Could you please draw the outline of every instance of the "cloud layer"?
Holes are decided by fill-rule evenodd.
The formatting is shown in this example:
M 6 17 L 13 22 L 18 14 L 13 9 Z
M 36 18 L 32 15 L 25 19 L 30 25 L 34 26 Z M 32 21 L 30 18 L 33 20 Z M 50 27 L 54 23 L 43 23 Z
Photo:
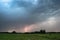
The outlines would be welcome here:
M 27 31 L 29 29 L 29 31 L 28 32 L 30 32 L 30 31 L 37 31 L 37 30 L 39 31 L 42 28 L 42 29 L 46 29 L 47 31 L 60 31 L 59 28 L 60 28 L 59 26 L 59 17 L 60 17 L 60 6 L 59 6 L 60 4 L 59 3 L 60 3 L 60 1 L 59 0 L 13 0 L 13 1 L 11 1 L 10 3 L 7 2 L 8 5 L 3 4 L 2 2 L 0 2 L 0 31 L 12 31 L 15 30 L 20 32 L 23 31 L 24 32 L 24 31 Z M 27 29 L 27 30 L 24 29 Z M 55 26 L 55 25 L 57 25 Z M 56 28 L 54 29 L 54 28 Z M 56 29 L 56 30 L 55 30 Z

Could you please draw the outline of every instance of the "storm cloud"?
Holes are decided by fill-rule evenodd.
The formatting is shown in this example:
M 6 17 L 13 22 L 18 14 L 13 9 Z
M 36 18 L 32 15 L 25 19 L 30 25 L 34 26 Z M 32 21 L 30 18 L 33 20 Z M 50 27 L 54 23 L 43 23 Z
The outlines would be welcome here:
M 13 0 L 9 2 L 4 2 L 6 1 L 2 2 L 4 1 L 0 1 L 0 31 L 13 31 L 14 30 L 18 32 L 26 32 L 28 30 L 30 30 L 28 32 L 35 31 L 39 31 L 40 29 L 44 29 L 48 31 L 60 31 L 59 29 L 60 27 L 59 28 L 60 20 L 59 22 L 60 14 L 60 0 Z M 27 30 L 26 30 L 26 29 L 27 29 Z

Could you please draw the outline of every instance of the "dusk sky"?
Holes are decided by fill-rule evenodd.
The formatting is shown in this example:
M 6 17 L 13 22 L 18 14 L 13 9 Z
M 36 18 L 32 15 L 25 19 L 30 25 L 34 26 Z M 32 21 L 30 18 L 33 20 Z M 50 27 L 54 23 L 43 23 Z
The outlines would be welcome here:
M 0 0 L 0 32 L 10 32 L 14 31 L 19 32 L 31 32 L 38 31 L 42 29 L 47 31 L 48 32 L 60 32 L 60 0 Z

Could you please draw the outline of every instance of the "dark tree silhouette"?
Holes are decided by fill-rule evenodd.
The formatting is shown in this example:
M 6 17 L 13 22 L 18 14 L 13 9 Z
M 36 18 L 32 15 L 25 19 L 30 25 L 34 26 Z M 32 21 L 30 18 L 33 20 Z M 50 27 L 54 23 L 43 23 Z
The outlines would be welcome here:
M 40 30 L 40 33 L 46 33 L 46 31 L 44 30 Z
M 16 33 L 16 31 L 11 32 L 14 33 Z

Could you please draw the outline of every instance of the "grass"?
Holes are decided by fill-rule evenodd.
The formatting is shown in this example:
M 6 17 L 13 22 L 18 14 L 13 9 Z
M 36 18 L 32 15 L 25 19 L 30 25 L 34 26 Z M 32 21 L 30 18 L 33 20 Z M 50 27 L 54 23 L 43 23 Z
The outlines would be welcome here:
M 0 40 L 60 40 L 60 34 L 0 34 Z

